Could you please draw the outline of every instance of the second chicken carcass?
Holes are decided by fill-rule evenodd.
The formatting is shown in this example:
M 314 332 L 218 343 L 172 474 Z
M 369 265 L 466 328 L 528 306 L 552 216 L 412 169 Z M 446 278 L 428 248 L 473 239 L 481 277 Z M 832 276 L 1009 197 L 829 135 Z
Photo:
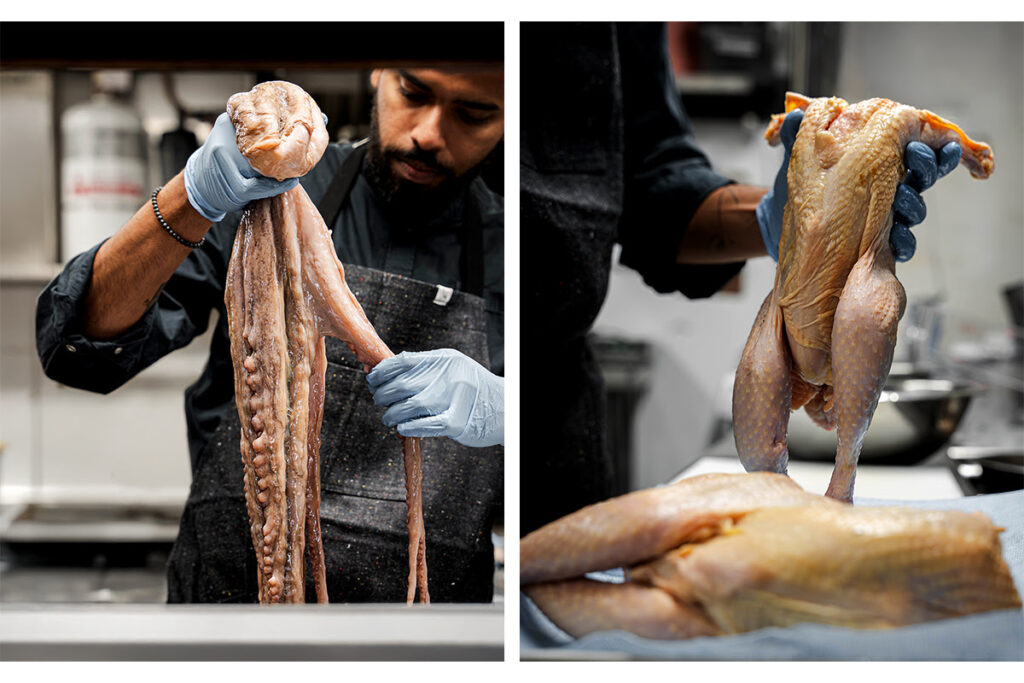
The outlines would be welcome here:
M 887 628 L 993 610 L 1018 608 L 1022 605 L 999 542 L 1000 529 L 981 513 L 896 507 L 855 507 L 805 491 L 782 474 L 764 473 L 712 474 L 685 479 L 675 484 L 631 493 L 577 511 L 526 536 L 519 544 L 523 590 L 558 627 L 577 637 L 596 631 L 622 629 L 647 638 L 675 639 L 728 634 L 808 622 L 855 628 Z M 625 567 L 627 581 L 619 583 L 585 577 L 586 572 Z
M 815 422 L 827 429 L 837 428 L 838 444 L 835 467 L 826 495 L 851 502 L 856 464 L 864 437 L 891 365 L 898 323 L 905 309 L 905 292 L 895 275 L 895 262 L 889 243 L 894 196 L 906 172 L 902 156 L 908 142 L 918 140 L 937 150 L 950 141 L 959 141 L 963 151 L 961 161 L 976 179 L 988 178 L 994 167 L 991 147 L 968 138 L 960 128 L 932 113 L 885 99 L 872 99 L 852 104 L 836 97 L 811 99 L 789 92 L 786 99 L 786 114 L 798 108 L 805 112 L 794 143 L 788 169 L 788 190 L 774 287 L 760 309 L 737 368 L 733 397 L 733 421 L 738 454 L 746 470 L 786 472 L 788 456 L 786 436 L 790 411 L 803 407 Z M 784 115 L 775 116 L 765 136 L 774 144 L 778 142 Z

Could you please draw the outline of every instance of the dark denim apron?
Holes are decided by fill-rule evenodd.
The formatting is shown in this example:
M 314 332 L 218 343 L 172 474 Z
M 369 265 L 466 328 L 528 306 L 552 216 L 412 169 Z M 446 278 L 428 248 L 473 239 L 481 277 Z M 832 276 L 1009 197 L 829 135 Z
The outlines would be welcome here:
M 328 336 L 325 401 L 320 458 L 322 532 L 329 599 L 333 602 L 405 602 L 408 567 L 404 472 L 400 437 L 380 422 L 385 408 L 375 406 L 361 365 L 344 343 Z M 253 602 L 257 601 L 256 560 L 243 493 L 239 419 L 233 404 L 200 455 L 168 570 L 169 602 Z M 430 597 L 434 602 L 488 602 L 492 600 L 494 561 L 491 530 L 503 480 L 503 447 L 469 448 L 447 438 L 423 438 L 423 499 Z M 380 336 L 393 351 L 453 348 L 489 366 L 484 298 L 365 267 L 345 265 L 346 281 Z M 363 155 L 353 153 L 346 160 L 326 197 L 347 196 Z M 321 202 L 320 210 L 331 226 L 342 202 L 335 200 L 333 207 Z M 312 578 L 307 570 L 306 601 L 316 600 Z
M 604 23 L 565 25 L 533 24 L 523 29 L 533 47 L 523 58 L 524 82 L 531 83 L 531 98 L 523 103 L 521 120 L 520 191 L 522 262 L 521 392 L 524 408 L 520 465 L 521 495 L 520 531 L 523 535 L 555 519 L 613 495 L 614 477 L 606 444 L 604 384 L 601 372 L 586 336 L 604 303 L 623 202 L 623 142 L 621 89 L 615 28 Z M 574 50 L 565 50 L 561 30 L 570 28 Z

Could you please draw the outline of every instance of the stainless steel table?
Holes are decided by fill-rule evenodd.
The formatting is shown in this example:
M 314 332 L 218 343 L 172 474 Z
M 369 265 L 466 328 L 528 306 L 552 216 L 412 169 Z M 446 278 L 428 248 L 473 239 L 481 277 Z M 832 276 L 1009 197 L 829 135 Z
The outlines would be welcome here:
M 308 605 L 263 607 L 252 605 L 195 606 L 191 605 L 50 605 L 0 604 L 0 660 L 94 661 L 99 660 L 231 660 L 502 660 L 504 638 L 503 605 Z

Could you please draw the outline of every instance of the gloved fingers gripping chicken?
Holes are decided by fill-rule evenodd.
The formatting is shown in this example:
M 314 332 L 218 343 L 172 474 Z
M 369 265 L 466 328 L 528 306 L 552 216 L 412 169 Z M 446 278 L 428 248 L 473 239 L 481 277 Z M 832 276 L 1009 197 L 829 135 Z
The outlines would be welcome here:
M 346 341 L 367 368 L 393 355 L 376 333 L 347 285 L 326 225 L 301 185 L 282 194 L 248 204 L 239 227 L 227 275 L 226 303 L 235 376 L 236 402 L 242 426 L 241 450 L 244 467 L 244 488 L 258 564 L 260 602 L 304 602 L 303 557 L 308 542 L 314 574 L 318 602 L 328 602 L 319 521 L 319 487 L 318 464 L 326 364 L 324 334 Z M 259 173 L 279 178 L 305 175 L 326 150 L 327 136 L 320 110 L 309 95 L 293 84 L 274 80 L 232 97 L 228 109 L 236 128 L 240 150 Z M 410 570 L 407 601 L 413 602 L 418 587 L 421 602 L 428 602 L 421 492 L 419 439 L 402 439 L 406 463 Z

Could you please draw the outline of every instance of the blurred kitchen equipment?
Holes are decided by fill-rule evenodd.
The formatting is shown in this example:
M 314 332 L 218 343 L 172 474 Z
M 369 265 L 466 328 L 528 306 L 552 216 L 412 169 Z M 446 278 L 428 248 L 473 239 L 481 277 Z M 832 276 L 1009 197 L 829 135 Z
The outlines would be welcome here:
M 1015 344 L 1015 351 L 1014 358 L 1018 361 L 1024 360 L 1024 280 L 1007 286 L 1003 288 L 1003 295 L 1012 323 L 1012 332 Z
M 950 379 L 901 377 L 890 375 L 881 393 L 878 405 L 864 439 L 860 457 L 861 463 L 911 464 L 923 461 L 945 445 L 957 427 L 972 397 L 980 391 L 980 386 L 968 382 Z M 834 460 L 836 451 L 836 432 L 825 430 L 813 423 L 802 409 L 791 414 L 788 432 L 790 458 L 808 460 Z
M 164 88 L 168 98 L 177 112 L 178 124 L 176 129 L 163 134 L 159 145 L 161 174 L 162 182 L 166 182 L 183 169 L 189 157 L 198 147 L 198 142 L 195 134 L 185 128 L 184 123 L 189 114 L 184 107 L 177 96 L 174 86 L 173 75 L 165 72 L 162 76 Z
M 0 528 L 0 542 L 8 543 L 55 542 L 79 542 L 83 543 L 106 542 L 173 542 L 177 536 L 181 513 L 180 505 L 156 505 L 72 504 L 50 505 L 33 503 L 23 507 L 4 528 Z
M 1024 489 L 1024 451 L 1018 448 L 956 446 L 947 449 L 947 455 L 954 473 L 965 492 L 971 494 L 998 493 Z
M 1007 286 L 1003 290 L 1004 297 L 1014 325 L 1017 329 L 1024 328 L 1024 280 Z
M 739 117 L 751 111 L 765 118 L 773 112 L 784 95 L 789 67 L 789 33 L 783 25 L 763 22 L 671 22 L 668 27 L 668 46 L 678 89 L 690 117 Z
M 88 101 L 71 106 L 64 113 L 61 120 L 62 149 L 61 224 L 61 257 L 64 262 L 93 246 L 120 228 L 142 205 L 146 197 L 146 143 L 141 119 L 126 99 L 133 86 L 132 73 L 125 71 L 98 71 L 93 74 L 94 93 Z
M 910 302 L 902 326 L 909 362 L 915 367 L 928 367 L 934 364 L 937 352 L 942 336 L 944 324 L 944 316 L 942 306 L 944 298 L 941 294 L 917 298 Z
M 633 422 L 638 403 L 648 388 L 651 360 L 650 347 L 647 343 L 594 335 L 590 335 L 590 342 L 605 381 L 607 447 L 613 462 L 614 494 L 618 495 L 631 491 L 632 447 Z
M 677 86 L 688 116 L 695 118 L 737 118 L 753 113 L 763 120 L 777 112 L 787 90 L 822 94 L 835 92 L 844 30 L 842 24 L 834 22 L 668 22 L 668 47 Z

